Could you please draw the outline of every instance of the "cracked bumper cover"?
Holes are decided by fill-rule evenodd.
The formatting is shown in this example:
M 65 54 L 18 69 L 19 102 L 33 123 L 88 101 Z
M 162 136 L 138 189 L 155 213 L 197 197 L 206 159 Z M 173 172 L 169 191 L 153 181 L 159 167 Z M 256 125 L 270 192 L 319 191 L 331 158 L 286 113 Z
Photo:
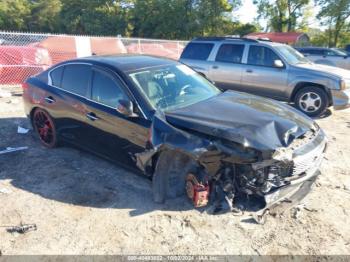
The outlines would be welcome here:
M 304 177 L 287 186 L 281 188 L 264 196 L 266 204 L 265 208 L 260 212 L 264 212 L 267 208 L 270 212 L 275 213 L 282 212 L 287 209 L 292 207 L 299 203 L 311 190 L 311 187 L 316 180 L 317 176 L 321 174 L 319 170 L 317 169 L 311 171 Z
M 264 198 L 266 205 L 264 209 L 269 209 L 270 211 L 278 206 L 278 209 L 283 209 L 291 207 L 301 201 L 307 194 L 311 190 L 311 186 L 315 181 L 317 176 L 321 174 L 319 170 L 327 147 L 327 140 L 323 132 L 319 132 L 318 136 L 307 146 L 312 149 L 304 153 L 305 149 L 295 151 L 301 154 L 294 159 L 296 170 L 300 170 L 301 166 L 305 167 L 305 171 L 298 175 L 291 180 L 289 185 L 279 188 L 265 195 Z

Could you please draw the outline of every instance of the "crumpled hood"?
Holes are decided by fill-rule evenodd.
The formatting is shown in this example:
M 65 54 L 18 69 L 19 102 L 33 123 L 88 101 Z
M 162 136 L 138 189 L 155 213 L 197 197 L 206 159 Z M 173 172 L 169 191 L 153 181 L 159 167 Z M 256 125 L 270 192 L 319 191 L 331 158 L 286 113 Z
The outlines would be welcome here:
M 218 138 L 223 138 L 253 148 L 263 151 L 266 150 L 274 150 L 280 147 L 286 147 L 296 138 L 302 135 L 313 127 L 314 121 L 295 109 L 279 102 L 244 93 L 231 91 L 227 91 L 219 95 L 192 105 L 165 113 L 167 122 L 181 129 L 190 130 Z
M 350 79 L 350 71 L 348 70 L 337 67 L 319 64 L 313 63 L 309 63 L 307 64 L 298 64 L 294 66 L 296 67 L 305 70 L 310 70 L 318 72 L 321 72 L 325 74 L 334 76 L 339 78 Z

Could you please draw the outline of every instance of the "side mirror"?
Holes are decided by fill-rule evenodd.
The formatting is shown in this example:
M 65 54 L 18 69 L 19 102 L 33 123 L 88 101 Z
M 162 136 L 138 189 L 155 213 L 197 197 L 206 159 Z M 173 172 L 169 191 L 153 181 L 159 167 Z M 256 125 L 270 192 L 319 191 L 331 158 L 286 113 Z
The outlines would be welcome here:
M 125 116 L 130 117 L 137 117 L 139 116 L 135 113 L 134 112 L 133 104 L 132 101 L 128 100 L 121 99 L 121 100 L 117 101 L 119 102 L 116 109 L 119 113 Z
M 280 60 L 275 60 L 274 62 L 274 66 L 277 68 L 283 68 L 284 66 L 283 62 Z

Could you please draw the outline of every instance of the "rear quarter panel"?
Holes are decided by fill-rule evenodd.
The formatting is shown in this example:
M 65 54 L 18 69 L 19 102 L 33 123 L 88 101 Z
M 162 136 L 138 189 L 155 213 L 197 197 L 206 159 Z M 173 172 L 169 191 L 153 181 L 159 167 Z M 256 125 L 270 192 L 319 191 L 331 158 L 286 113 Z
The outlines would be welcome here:
M 39 80 L 34 77 L 31 77 L 26 80 L 26 83 L 29 85 L 23 91 L 23 97 L 22 95 L 24 106 L 24 110 L 27 117 L 30 117 L 30 114 L 34 108 L 38 107 L 40 108 L 44 108 L 44 100 L 47 94 L 46 88 L 45 86 L 46 84 Z
M 180 62 L 190 67 L 197 72 L 206 76 L 207 77 L 209 77 L 209 71 L 210 65 L 211 63 L 209 61 L 205 60 L 206 61 L 201 60 L 185 59 L 180 59 Z

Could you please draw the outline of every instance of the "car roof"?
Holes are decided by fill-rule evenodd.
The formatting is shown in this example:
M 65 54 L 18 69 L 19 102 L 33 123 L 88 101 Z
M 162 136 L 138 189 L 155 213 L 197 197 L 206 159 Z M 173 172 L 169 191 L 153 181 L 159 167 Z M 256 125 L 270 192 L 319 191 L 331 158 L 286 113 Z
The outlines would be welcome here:
M 96 55 L 88 57 L 71 60 L 69 61 L 70 63 L 75 62 L 87 62 L 105 64 L 113 67 L 125 72 L 134 71 L 141 69 L 143 69 L 165 65 L 174 65 L 179 63 L 177 61 L 165 58 L 153 56 L 144 55 L 126 54 L 120 55 L 104 55 L 98 56 Z

